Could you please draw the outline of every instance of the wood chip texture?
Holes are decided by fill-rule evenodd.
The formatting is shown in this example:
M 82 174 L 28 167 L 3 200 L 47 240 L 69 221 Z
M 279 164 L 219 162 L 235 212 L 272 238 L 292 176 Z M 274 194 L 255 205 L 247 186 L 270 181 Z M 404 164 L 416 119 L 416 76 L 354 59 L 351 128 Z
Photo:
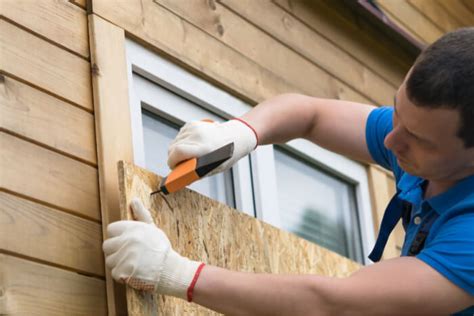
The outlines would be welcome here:
M 360 268 L 358 264 L 326 249 L 302 239 L 293 234 L 281 230 L 191 190 L 187 189 L 166 196 L 166 201 L 161 194 L 150 195 L 158 186 L 161 178 L 149 171 L 124 162 L 119 162 L 119 181 L 122 219 L 132 219 L 129 205 L 132 198 L 138 197 L 150 211 L 155 222 L 168 236 L 174 249 L 179 253 L 194 260 L 202 261 L 208 264 L 239 271 L 284 274 L 314 274 L 338 277 L 348 276 Z M 176 298 L 144 293 L 128 288 L 126 295 L 129 315 L 217 315 L 219 314 L 194 304 Z

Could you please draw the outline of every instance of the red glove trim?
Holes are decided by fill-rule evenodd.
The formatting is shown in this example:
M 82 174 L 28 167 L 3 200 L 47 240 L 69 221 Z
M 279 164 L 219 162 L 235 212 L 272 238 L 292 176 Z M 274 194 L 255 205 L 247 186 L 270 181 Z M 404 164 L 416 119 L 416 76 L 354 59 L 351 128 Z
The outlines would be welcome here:
M 256 145 L 254 149 L 257 148 L 258 144 L 259 144 L 259 140 L 258 135 L 256 131 L 252 126 L 242 119 L 240 118 L 233 118 L 233 120 L 235 120 L 239 121 L 244 124 L 248 127 L 254 132 L 256 139 Z
M 201 263 L 196 272 L 194 276 L 192 281 L 187 290 L 187 298 L 188 302 L 192 302 L 193 295 L 193 291 L 196 283 L 198 279 L 201 272 L 205 265 L 205 263 Z

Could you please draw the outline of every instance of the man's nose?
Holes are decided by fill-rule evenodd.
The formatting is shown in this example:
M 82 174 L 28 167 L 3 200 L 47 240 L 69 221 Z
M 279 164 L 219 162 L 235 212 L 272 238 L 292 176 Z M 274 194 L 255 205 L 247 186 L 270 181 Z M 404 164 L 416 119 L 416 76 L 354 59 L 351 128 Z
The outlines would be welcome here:
M 386 148 L 387 148 L 395 153 L 401 153 L 405 151 L 407 149 L 407 145 L 403 133 L 400 128 L 397 127 L 392 130 L 389 134 L 387 134 L 384 140 L 384 144 Z

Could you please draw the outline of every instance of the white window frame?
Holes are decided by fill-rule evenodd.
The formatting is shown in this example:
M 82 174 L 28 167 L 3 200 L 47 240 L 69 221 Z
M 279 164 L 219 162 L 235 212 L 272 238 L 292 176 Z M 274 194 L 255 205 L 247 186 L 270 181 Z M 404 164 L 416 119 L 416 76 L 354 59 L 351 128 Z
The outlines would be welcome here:
M 241 116 L 253 107 L 178 66 L 131 40 L 126 39 L 126 50 L 133 146 L 135 163 L 140 166 L 145 167 L 142 119 L 142 102 L 146 104 L 145 108 L 182 121 L 186 121 L 180 108 L 162 109 L 152 109 L 155 99 L 153 89 L 137 89 L 134 80 L 134 72 L 150 80 L 150 85 L 158 84 L 202 107 L 202 119 L 209 118 L 217 121 Z M 257 218 L 277 227 L 281 227 L 278 209 L 274 153 L 273 145 L 259 146 L 250 156 L 251 166 L 248 159 L 241 159 L 233 169 L 233 175 L 236 207 L 252 216 L 255 212 Z M 304 159 L 313 163 L 328 172 L 354 185 L 362 242 L 364 264 L 371 263 L 366 259 L 375 241 L 373 221 L 368 184 L 367 172 L 364 165 L 322 148 L 306 140 L 298 139 L 288 142 L 285 146 Z M 209 112 L 214 113 L 213 117 L 209 117 Z M 252 187 L 247 184 L 253 182 L 253 193 Z

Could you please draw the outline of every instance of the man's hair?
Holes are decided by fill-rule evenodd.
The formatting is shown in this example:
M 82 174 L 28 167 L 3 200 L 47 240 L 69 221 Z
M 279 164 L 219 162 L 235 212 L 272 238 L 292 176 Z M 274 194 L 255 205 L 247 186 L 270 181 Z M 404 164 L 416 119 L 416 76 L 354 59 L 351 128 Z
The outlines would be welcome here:
M 466 148 L 474 147 L 474 27 L 460 29 L 446 34 L 424 50 L 416 60 L 406 84 L 407 95 L 411 102 L 420 107 L 457 109 L 461 118 L 457 136 L 463 141 Z

